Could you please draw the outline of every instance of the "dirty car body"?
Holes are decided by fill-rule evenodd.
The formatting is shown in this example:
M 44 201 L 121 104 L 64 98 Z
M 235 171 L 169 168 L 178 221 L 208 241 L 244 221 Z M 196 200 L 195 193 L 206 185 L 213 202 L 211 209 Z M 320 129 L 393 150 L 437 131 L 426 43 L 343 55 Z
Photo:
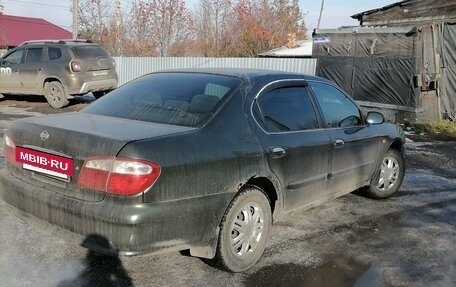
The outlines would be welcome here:
M 332 83 L 322 78 L 274 71 L 225 69 L 208 69 L 159 72 L 140 77 L 96 101 L 80 112 L 15 120 L 6 133 L 5 153 L 6 165 L 0 176 L 0 195 L 3 200 L 20 211 L 83 236 L 96 234 L 108 239 L 111 245 L 109 249 L 94 242 L 88 247 L 102 252 L 117 252 L 130 255 L 135 254 L 190 249 L 191 255 L 214 259 L 217 266 L 233 271 L 242 271 L 253 265 L 261 255 L 272 219 L 298 207 L 310 206 L 348 193 L 359 188 L 373 186 L 380 190 L 376 197 L 388 197 L 399 188 L 403 174 L 403 162 L 394 156 L 386 156 L 390 150 L 402 157 L 403 136 L 396 125 L 384 122 L 381 114 L 364 112 L 353 100 Z M 384 167 L 388 158 L 395 160 L 391 168 Z

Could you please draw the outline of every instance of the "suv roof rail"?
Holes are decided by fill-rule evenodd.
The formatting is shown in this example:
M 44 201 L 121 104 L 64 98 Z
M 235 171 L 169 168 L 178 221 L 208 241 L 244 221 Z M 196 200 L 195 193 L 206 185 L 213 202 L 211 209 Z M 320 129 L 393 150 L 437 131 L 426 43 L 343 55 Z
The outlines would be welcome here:
M 57 44 L 76 43 L 92 43 L 92 41 L 84 39 L 46 39 L 44 40 L 32 40 L 26 41 L 20 44 L 19 46 L 33 44 Z

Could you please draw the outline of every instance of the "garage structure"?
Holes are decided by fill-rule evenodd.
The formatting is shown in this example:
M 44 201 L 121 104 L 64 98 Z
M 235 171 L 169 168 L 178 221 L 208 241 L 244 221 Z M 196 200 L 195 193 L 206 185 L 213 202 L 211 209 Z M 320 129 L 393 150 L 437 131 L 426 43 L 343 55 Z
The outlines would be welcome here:
M 406 120 L 435 120 L 443 118 L 456 119 L 456 0 L 433 1 L 429 0 L 407 0 L 357 14 L 351 17 L 359 20 L 361 26 L 335 29 L 319 29 L 313 33 L 313 54 L 318 60 L 317 75 L 331 79 L 350 93 L 367 109 L 380 110 L 386 114 L 389 119 L 400 123 Z

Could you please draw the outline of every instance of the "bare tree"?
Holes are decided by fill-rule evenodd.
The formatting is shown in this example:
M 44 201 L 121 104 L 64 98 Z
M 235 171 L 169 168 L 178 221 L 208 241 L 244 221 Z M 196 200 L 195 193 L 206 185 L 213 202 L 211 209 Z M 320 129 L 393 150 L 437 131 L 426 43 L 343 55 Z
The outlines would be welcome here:
M 147 1 L 139 1 L 134 3 L 130 14 L 131 22 L 130 33 L 132 40 L 138 46 L 149 49 L 155 49 L 157 56 L 172 56 L 184 54 L 186 45 L 191 37 L 191 31 L 192 23 L 191 16 L 184 3 L 183 0 L 151 0 Z
M 288 35 L 292 34 L 298 39 L 305 39 L 306 35 L 306 27 L 304 23 L 304 14 L 300 9 L 297 0 L 240 0 L 235 7 L 236 16 L 234 21 L 237 28 L 233 29 L 239 34 L 235 37 L 239 40 L 232 54 L 239 56 L 254 56 L 260 53 L 286 44 L 288 39 Z
M 79 30 L 82 36 L 87 38 L 93 40 L 97 42 L 102 43 L 104 39 L 104 35 L 108 29 L 108 24 L 112 18 L 113 14 L 113 10 L 111 6 L 110 1 L 106 0 L 79 0 L 78 15 Z
M 201 0 L 194 14 L 195 30 L 196 40 L 204 56 L 226 56 L 229 50 L 228 47 L 235 41 L 232 38 L 233 33 L 232 29 L 233 27 L 232 23 L 233 23 L 234 10 L 233 1 L 229 0 Z

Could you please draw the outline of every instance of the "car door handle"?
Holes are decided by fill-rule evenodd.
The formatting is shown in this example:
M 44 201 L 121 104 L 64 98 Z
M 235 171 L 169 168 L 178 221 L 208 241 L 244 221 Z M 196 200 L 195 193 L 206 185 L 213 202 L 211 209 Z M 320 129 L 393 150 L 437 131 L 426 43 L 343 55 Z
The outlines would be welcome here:
M 286 153 L 285 149 L 284 149 L 280 147 L 271 147 L 273 148 L 269 148 L 269 151 L 272 157 L 275 158 L 279 158 L 285 156 Z
M 334 144 L 334 147 L 337 148 L 342 148 L 345 144 L 345 142 L 341 139 L 337 139 Z

